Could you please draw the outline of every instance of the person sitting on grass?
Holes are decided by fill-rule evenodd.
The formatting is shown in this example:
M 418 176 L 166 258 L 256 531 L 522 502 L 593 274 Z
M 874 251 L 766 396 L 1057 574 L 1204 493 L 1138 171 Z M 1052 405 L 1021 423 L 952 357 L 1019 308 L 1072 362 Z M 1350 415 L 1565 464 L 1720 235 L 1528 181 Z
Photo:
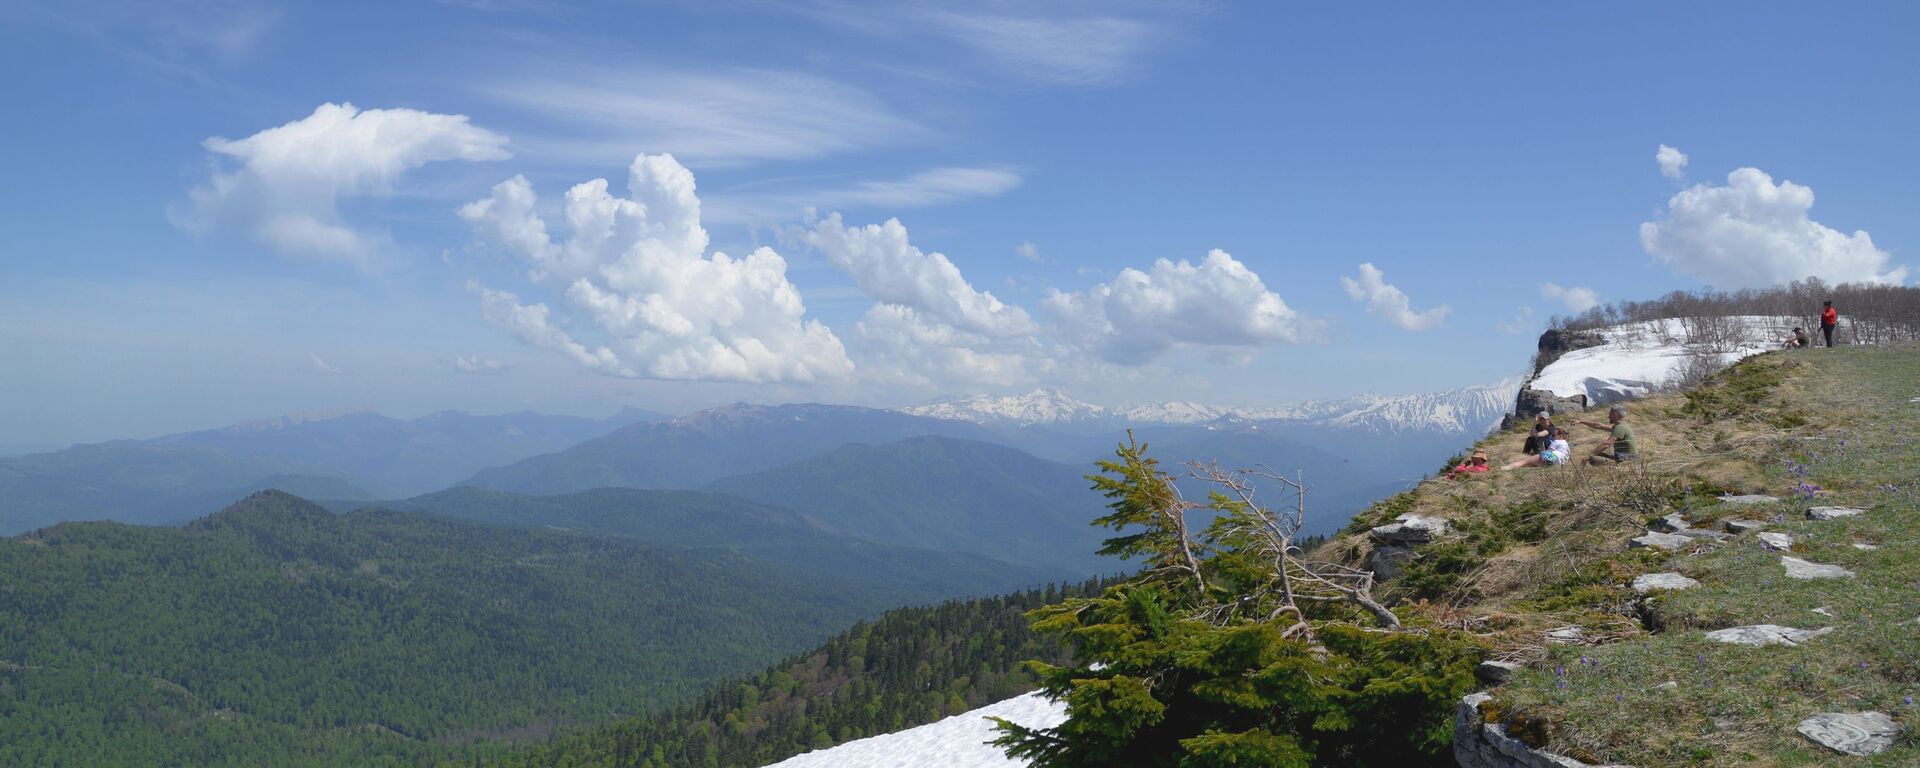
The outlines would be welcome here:
M 1484 449 L 1476 449 L 1469 458 L 1449 471 L 1446 476 L 1449 479 L 1461 478 L 1471 474 L 1485 473 L 1489 471 L 1488 456 Z
M 1536 413 L 1536 420 L 1528 432 L 1528 436 L 1523 445 L 1523 454 L 1535 454 L 1547 448 L 1550 439 L 1553 425 L 1548 410 L 1542 410 Z
M 1800 349 L 1807 348 L 1810 344 L 1810 338 L 1807 332 L 1801 327 L 1796 327 L 1792 329 L 1792 334 L 1783 341 L 1783 348 L 1788 349 Z
M 1604 424 L 1579 419 L 1574 422 L 1587 427 L 1609 432 L 1609 436 L 1596 449 L 1588 460 L 1590 464 L 1622 463 L 1634 459 L 1638 453 L 1637 439 L 1631 427 L 1625 423 L 1627 412 L 1625 406 L 1616 404 L 1608 409 L 1608 423 Z
M 1563 465 L 1568 462 L 1571 455 L 1571 447 L 1565 436 L 1565 431 L 1556 426 L 1550 428 L 1551 436 L 1546 448 L 1537 454 L 1520 459 L 1502 467 L 1501 470 L 1511 470 L 1523 467 Z

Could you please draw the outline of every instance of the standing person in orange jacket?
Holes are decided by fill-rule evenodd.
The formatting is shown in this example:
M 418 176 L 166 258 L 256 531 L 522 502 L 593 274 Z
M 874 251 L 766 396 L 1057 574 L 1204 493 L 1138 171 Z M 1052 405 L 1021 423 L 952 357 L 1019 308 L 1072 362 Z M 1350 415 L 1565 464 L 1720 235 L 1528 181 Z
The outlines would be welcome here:
M 1831 301 L 1824 301 L 1820 320 L 1826 346 L 1831 349 L 1834 345 L 1834 336 L 1838 317 Z

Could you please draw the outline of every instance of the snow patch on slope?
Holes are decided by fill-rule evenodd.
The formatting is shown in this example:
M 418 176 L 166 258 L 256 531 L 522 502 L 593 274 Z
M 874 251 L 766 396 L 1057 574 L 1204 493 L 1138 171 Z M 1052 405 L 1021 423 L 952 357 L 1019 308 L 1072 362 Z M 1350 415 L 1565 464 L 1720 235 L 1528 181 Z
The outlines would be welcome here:
M 1000 717 L 1030 728 L 1051 728 L 1066 720 L 1064 704 L 1050 701 L 1038 693 L 1030 693 L 932 723 L 897 732 L 849 742 L 828 749 L 805 753 L 775 764 L 768 768 L 1025 768 L 1027 761 L 1008 758 L 1001 749 L 988 743 L 999 735 L 989 717 Z
M 1712 355 L 1722 367 L 1754 354 L 1776 349 L 1799 320 L 1791 317 L 1742 316 L 1723 318 L 1725 325 L 1702 335 L 1699 321 L 1676 318 L 1625 324 L 1596 330 L 1606 341 L 1605 345 L 1570 351 L 1542 370 L 1527 386 L 1564 398 L 1585 396 L 1590 406 L 1611 403 L 1646 396 L 1676 380 L 1693 355 Z M 1811 330 L 1810 336 L 1818 337 L 1818 329 Z

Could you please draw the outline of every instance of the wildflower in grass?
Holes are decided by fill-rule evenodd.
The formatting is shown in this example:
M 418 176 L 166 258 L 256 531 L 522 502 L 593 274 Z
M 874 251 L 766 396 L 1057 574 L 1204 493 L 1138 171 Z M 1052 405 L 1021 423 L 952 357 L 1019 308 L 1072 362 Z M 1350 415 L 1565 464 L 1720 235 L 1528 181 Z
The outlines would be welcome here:
M 1914 705 L 1915 701 L 1914 697 L 1910 695 L 1903 698 L 1903 704 L 1910 707 Z

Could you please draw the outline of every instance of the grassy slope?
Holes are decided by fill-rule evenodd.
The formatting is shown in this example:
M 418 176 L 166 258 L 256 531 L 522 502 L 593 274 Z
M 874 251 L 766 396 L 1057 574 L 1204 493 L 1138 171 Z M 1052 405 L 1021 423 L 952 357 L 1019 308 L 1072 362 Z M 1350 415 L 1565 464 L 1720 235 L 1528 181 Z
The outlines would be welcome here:
M 1877 709 L 1892 713 L 1911 734 L 1920 720 L 1908 697 L 1920 695 L 1920 457 L 1912 437 L 1920 423 L 1920 350 L 1910 346 L 1769 355 L 1747 361 L 1693 394 L 1656 397 L 1635 405 L 1632 416 L 1648 457 L 1644 469 L 1579 467 L 1525 470 L 1462 482 L 1433 481 L 1375 507 L 1329 547 L 1351 559 L 1365 553 L 1364 528 L 1406 511 L 1450 517 L 1462 532 L 1431 545 L 1403 578 L 1385 588 L 1414 603 L 1406 609 L 1478 631 L 1507 658 L 1529 662 L 1529 668 L 1497 693 L 1487 712 L 1531 741 L 1583 759 L 1636 765 L 1827 765 L 1843 758 L 1798 736 L 1794 725 L 1812 713 Z M 1793 581 L 1751 534 L 1682 554 L 1623 549 L 1626 541 L 1659 515 L 1677 510 L 1703 528 L 1729 516 L 1779 521 L 1768 529 L 1795 534 L 1797 557 L 1854 569 L 1859 578 L 1834 581 Z M 1704 630 L 1759 623 L 1837 630 L 1797 648 L 1749 648 L 1706 641 Z M 1699 579 L 1701 588 L 1656 597 L 1639 613 L 1625 584 L 1636 574 L 1673 570 Z M 1845 759 L 1858 766 L 1920 765 L 1920 751 L 1910 739 L 1879 757 Z M 1804 508 L 1820 503 L 1869 507 L 1863 517 L 1818 523 L 1802 521 Z M 1585 626 L 1599 645 L 1569 646 L 1544 644 L 1542 630 L 1571 624 Z M 1723 491 L 1768 493 L 1788 499 L 1778 504 L 1733 510 L 1714 500 Z M 1518 433 L 1496 436 L 1485 443 L 1499 464 L 1517 457 Z M 1590 451 L 1600 433 L 1582 429 L 1575 450 Z M 1822 486 L 1815 500 L 1795 490 L 1801 483 Z M 1832 619 L 1811 611 L 1824 605 Z

